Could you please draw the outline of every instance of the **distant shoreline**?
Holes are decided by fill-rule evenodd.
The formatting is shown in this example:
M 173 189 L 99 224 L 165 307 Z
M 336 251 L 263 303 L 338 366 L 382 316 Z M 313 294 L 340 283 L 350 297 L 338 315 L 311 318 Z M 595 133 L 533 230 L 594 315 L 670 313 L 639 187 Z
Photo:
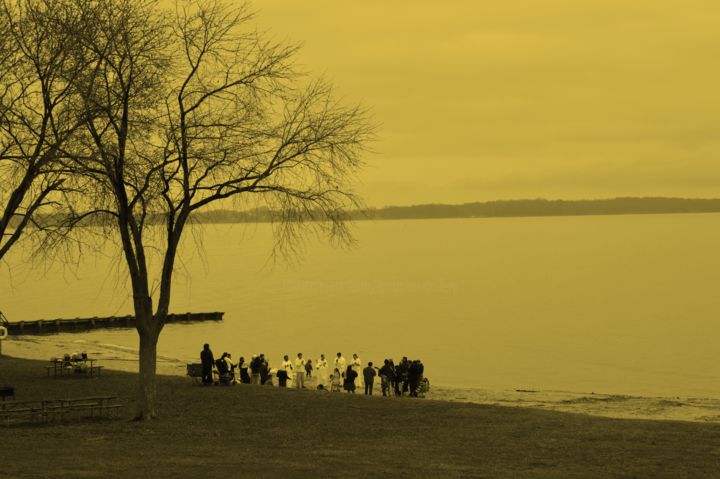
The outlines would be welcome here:
M 437 219 L 470 218 L 585 216 L 668 214 L 709 213 L 720 213 L 720 199 L 701 199 L 654 197 L 625 197 L 620 198 L 589 200 L 558 200 L 536 199 L 505 200 L 456 204 L 426 204 L 407 206 L 389 206 L 347 212 L 347 219 L 356 221 L 368 220 Z M 200 213 L 195 216 L 197 223 L 259 223 L 279 221 L 281 214 L 263 207 L 245 211 L 227 210 L 219 210 Z
M 499 218 L 630 215 L 708 213 L 720 213 L 720 199 L 702 199 L 659 197 L 621 197 L 608 199 L 570 200 L 527 199 L 503 200 L 457 204 L 444 204 L 436 203 L 405 206 L 389 206 L 332 212 L 349 221 L 430 219 Z M 192 217 L 193 224 L 269 223 L 326 221 L 328 213 L 317 210 L 271 210 L 265 206 L 246 210 L 223 209 L 195 212 Z M 113 224 L 114 219 L 108 215 L 97 214 L 83 220 L 79 225 L 88 226 Z M 148 224 L 164 224 L 165 218 L 161 215 L 150 214 L 147 219 Z M 48 224 L 65 219 L 62 214 L 45 216 L 44 221 Z M 15 225 L 19 219 L 11 221 L 11 226 Z

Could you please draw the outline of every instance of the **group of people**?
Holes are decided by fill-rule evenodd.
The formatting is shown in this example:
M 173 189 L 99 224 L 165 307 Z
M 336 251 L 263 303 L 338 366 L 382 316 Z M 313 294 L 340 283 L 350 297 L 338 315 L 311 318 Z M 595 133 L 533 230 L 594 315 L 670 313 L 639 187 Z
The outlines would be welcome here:
M 379 378 L 383 396 L 398 396 L 407 395 L 417 397 L 429 390 L 429 381 L 424 376 L 424 364 L 419 360 L 409 360 L 406 356 L 396 365 L 392 359 L 385 359 L 383 365 L 379 368 L 369 361 L 365 368 L 357 354 L 353 354 L 352 359 L 349 363 L 339 351 L 331 364 L 322 353 L 315 363 L 298 353 L 294 362 L 285 354 L 279 368 L 272 368 L 264 354 L 253 355 L 249 362 L 242 357 L 235 363 L 230 353 L 225 352 L 216 360 L 208 344 L 205 344 L 200 356 L 202 367 L 202 382 L 207 385 L 216 384 L 233 384 L 237 383 L 261 385 L 273 385 L 273 375 L 277 378 L 279 387 L 305 388 L 315 373 L 315 387 L 320 390 L 328 390 L 332 392 L 364 390 L 365 395 L 372 395 L 376 378 Z M 217 373 L 218 379 L 214 381 L 213 372 Z

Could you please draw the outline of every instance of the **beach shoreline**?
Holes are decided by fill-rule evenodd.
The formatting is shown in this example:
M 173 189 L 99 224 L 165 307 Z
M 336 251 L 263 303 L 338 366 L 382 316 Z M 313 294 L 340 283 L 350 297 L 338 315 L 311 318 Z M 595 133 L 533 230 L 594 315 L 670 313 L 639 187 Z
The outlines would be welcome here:
M 132 421 L 137 407 L 137 374 L 110 370 L 95 378 L 73 375 L 56 378 L 45 376 L 45 361 L 4 356 L 0 358 L 0 380 L 15 388 L 15 402 L 111 396 L 121 405 L 115 419 L 85 418 L 71 416 L 55 417 L 45 424 L 29 424 L 18 421 L 0 424 L 0 438 L 4 439 L 3 477 L 107 478 L 112 477 L 173 477 L 178 479 L 211 475 L 234 477 L 373 477 L 391 472 L 402 477 L 586 478 L 668 477 L 716 478 L 720 425 L 715 423 L 645 420 L 624 420 L 522 407 L 510 407 L 438 400 L 398 399 L 260 386 L 202 387 L 181 376 L 159 375 L 157 381 L 158 420 Z M 38 454 L 38 445 L 46 445 L 51 453 Z
M 572 391 L 508 389 L 503 390 L 434 385 L 431 378 L 431 391 L 425 396 L 429 399 L 465 403 L 535 409 L 582 414 L 608 418 L 662 420 L 720 423 L 720 399 L 696 397 L 660 397 Z M 96 346 L 77 339 L 68 342 L 68 337 L 52 336 L 31 336 L 17 337 L 3 343 L 3 355 L 25 359 L 48 360 L 62 350 L 69 352 L 68 347 Z M 137 372 L 137 351 L 126 347 L 103 345 L 102 351 L 87 350 L 90 356 L 98 359 L 106 369 L 127 372 Z M 170 376 L 185 376 L 187 360 L 159 355 L 157 370 L 158 374 Z M 375 387 L 375 395 L 381 396 L 379 380 Z

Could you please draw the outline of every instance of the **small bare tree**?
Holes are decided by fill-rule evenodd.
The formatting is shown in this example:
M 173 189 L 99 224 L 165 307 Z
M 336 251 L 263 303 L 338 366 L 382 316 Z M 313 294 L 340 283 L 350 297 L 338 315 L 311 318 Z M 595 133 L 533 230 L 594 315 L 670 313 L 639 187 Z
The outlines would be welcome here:
M 67 215 L 61 221 L 58 212 L 66 213 L 64 196 L 73 189 L 66 170 L 64 148 L 69 145 L 82 123 L 74 104 L 72 90 L 73 66 L 80 66 L 68 61 L 70 36 L 67 32 L 53 31 L 49 21 L 59 14 L 50 1 L 20 0 L 13 2 L 6 0 L 0 5 L 0 209 L 0 261 L 23 234 L 31 231 L 61 236 L 69 224 Z M 71 18 L 65 17 L 66 24 L 71 22 Z
M 219 0 L 177 1 L 174 12 L 165 12 L 152 0 L 70 0 L 87 22 L 74 30 L 76 63 L 90 66 L 72 82 L 86 112 L 84 152 L 72 166 L 94 185 L 87 197 L 97 211 L 113 217 L 129 272 L 139 336 L 140 366 L 138 419 L 156 417 L 156 347 L 170 307 L 173 272 L 182 236 L 194 213 L 226 200 L 252 198 L 278 212 L 279 242 L 292 249 L 309 228 L 343 240 L 349 239 L 345 212 L 359 203 L 352 191 L 353 176 L 362 163 L 360 157 L 373 132 L 363 109 L 345 106 L 334 99 L 330 87 L 321 81 L 308 81 L 292 67 L 296 48 L 268 41 L 252 27 L 252 16 L 246 7 Z M 152 278 L 149 263 L 153 251 L 159 252 L 161 264 L 159 278 Z

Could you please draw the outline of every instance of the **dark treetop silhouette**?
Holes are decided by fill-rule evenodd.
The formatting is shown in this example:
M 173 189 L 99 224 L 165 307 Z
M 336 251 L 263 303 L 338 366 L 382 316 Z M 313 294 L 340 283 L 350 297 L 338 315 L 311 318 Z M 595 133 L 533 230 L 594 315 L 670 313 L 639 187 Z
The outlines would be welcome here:
M 102 238 L 119 238 L 130 277 L 140 347 L 138 419 L 148 419 L 156 416 L 156 345 L 169 309 L 173 271 L 183 233 L 195 212 L 230 199 L 265 206 L 283 213 L 276 223 L 276 238 L 281 251 L 294 252 L 305 232 L 315 230 L 345 242 L 350 239 L 344 212 L 360 204 L 351 187 L 373 129 L 363 108 L 338 103 L 326 82 L 305 78 L 292 66 L 297 47 L 271 42 L 255 29 L 248 8 L 229 1 L 177 1 L 173 11 L 164 10 L 153 0 L 27 0 L 17 12 L 28 16 L 35 9 L 41 10 L 53 35 L 71 35 L 63 80 L 70 86 L 73 103 L 83 115 L 82 129 L 66 149 L 74 181 L 83 185 L 82 195 L 75 195 L 69 205 L 75 220 L 96 215 L 114 219 L 98 227 L 75 229 L 79 235 L 97 234 Z M 159 278 L 153 278 L 149 265 L 155 254 L 161 263 Z

